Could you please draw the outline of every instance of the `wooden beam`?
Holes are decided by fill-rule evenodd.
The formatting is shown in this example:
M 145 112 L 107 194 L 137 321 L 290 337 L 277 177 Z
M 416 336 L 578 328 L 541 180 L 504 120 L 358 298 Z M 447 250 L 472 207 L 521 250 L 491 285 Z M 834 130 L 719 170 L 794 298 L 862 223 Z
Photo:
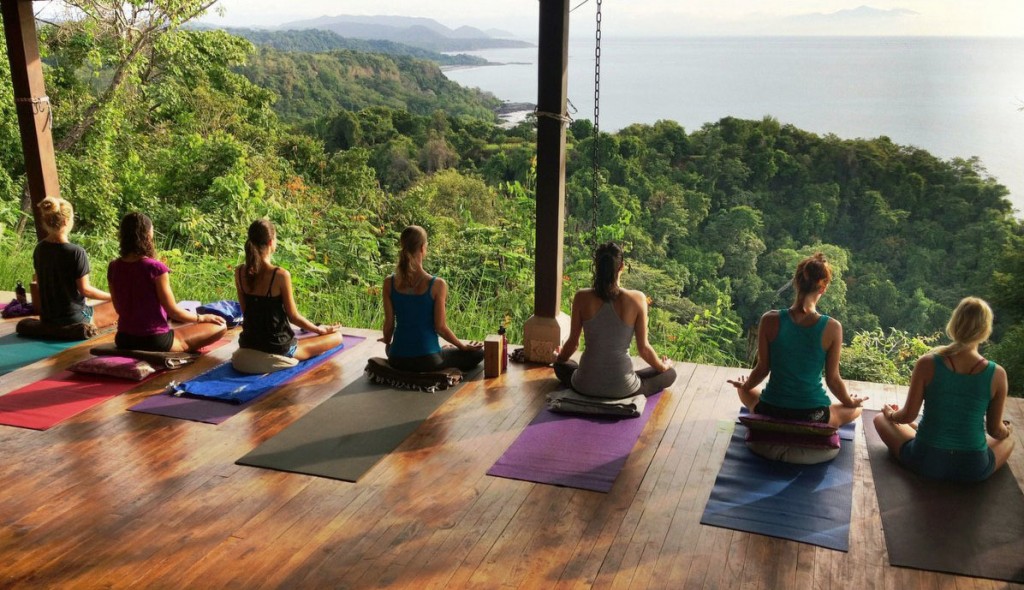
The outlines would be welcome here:
M 57 169 L 52 138 L 52 119 L 49 100 L 46 94 L 32 2 L 28 0 L 0 0 L 8 52 L 11 68 L 11 77 L 23 149 L 28 184 L 37 236 L 41 238 L 46 236 L 39 219 L 39 212 L 36 204 L 47 196 L 59 196 L 60 192 Z
M 560 312 L 563 259 L 565 190 L 565 146 L 566 142 L 565 121 L 562 117 L 566 113 L 569 21 L 569 0 L 540 0 L 539 30 L 537 168 L 535 293 L 534 316 L 554 319 Z

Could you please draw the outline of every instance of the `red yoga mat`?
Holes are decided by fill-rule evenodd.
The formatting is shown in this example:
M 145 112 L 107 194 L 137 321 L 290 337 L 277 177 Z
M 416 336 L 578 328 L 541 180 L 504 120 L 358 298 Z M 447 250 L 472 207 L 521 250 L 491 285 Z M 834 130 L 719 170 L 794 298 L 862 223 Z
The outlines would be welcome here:
M 64 371 L 58 374 L 23 387 L 0 397 L 0 424 L 38 430 L 46 430 L 59 423 L 92 407 L 133 388 L 144 382 L 132 381 L 95 375 L 85 375 Z
M 46 430 L 61 422 L 131 389 L 163 372 L 159 371 L 143 381 L 133 381 L 92 374 L 80 374 L 69 371 L 64 371 L 21 388 L 0 397 L 0 425 L 5 425 L 37 430 Z M 227 340 L 223 339 L 203 349 L 206 353 L 225 344 Z

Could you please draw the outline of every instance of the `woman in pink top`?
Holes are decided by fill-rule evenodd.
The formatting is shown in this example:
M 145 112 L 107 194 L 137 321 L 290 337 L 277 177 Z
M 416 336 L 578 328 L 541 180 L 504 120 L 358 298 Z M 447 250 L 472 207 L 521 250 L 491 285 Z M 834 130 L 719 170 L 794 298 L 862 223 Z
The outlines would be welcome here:
M 114 340 L 118 348 L 164 352 L 196 351 L 220 339 L 226 330 L 224 318 L 211 314 L 200 314 L 188 311 L 178 306 L 170 286 L 168 266 L 155 259 L 152 222 L 146 215 L 132 212 L 123 217 L 120 226 L 120 257 L 108 265 L 108 280 L 112 302 L 119 315 L 118 329 Z M 172 330 L 167 319 L 193 324 Z

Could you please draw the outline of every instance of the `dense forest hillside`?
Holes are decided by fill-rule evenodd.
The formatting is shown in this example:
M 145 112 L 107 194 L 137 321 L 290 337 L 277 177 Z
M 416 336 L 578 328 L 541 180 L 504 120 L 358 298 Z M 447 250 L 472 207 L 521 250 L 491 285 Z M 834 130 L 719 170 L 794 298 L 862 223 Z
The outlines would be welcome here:
M 432 61 L 444 66 L 482 65 L 488 63 L 486 59 L 465 54 L 453 54 L 443 53 L 385 40 L 345 38 L 331 31 L 315 29 L 276 31 L 228 28 L 230 34 L 245 38 L 259 46 L 266 46 L 280 51 L 327 52 L 345 49 L 367 53 L 375 53 L 405 56 Z
M 74 240 L 86 246 L 97 270 L 115 256 L 117 219 L 129 210 L 144 210 L 154 219 L 162 255 L 173 269 L 174 290 L 182 297 L 208 300 L 234 296 L 229 268 L 240 260 L 245 227 L 252 219 L 268 215 L 279 228 L 278 262 L 292 271 L 300 306 L 313 319 L 380 327 L 379 285 L 394 266 L 398 231 L 415 222 L 431 231 L 431 270 L 451 280 L 453 324 L 468 337 L 481 338 L 508 317 L 513 342 L 531 311 L 533 289 L 535 148 L 532 122 L 505 131 L 495 124 L 496 99 L 451 84 L 433 61 L 340 49 L 316 53 L 261 48 L 223 31 L 172 30 L 155 38 L 151 49 L 125 57 L 105 36 L 105 27 L 85 21 L 43 26 L 42 37 L 63 193 L 77 208 Z M 996 310 L 999 325 L 986 355 L 1007 365 L 1015 392 L 1024 388 L 1024 227 L 1011 213 L 1006 189 L 984 175 L 977 160 L 945 160 L 886 139 L 850 140 L 812 134 L 768 118 L 757 121 L 726 118 L 689 131 L 669 120 L 594 136 L 590 122 L 577 119 L 568 130 L 565 296 L 588 281 L 593 240 L 620 239 L 630 255 L 626 283 L 644 289 L 652 298 L 652 337 L 659 351 L 690 361 L 739 365 L 748 363 L 750 330 L 763 310 L 787 305 L 792 295 L 784 289 L 796 260 L 817 250 L 827 253 L 838 275 L 820 306 L 843 322 L 847 340 L 842 371 L 849 378 L 905 382 L 912 362 L 932 344 L 957 300 L 971 294 L 989 298 Z M 33 233 L 22 203 L 24 173 L 6 62 L 0 64 L 0 258 L 0 285 L 30 277 Z M 104 286 L 104 272 L 94 272 L 93 282 Z

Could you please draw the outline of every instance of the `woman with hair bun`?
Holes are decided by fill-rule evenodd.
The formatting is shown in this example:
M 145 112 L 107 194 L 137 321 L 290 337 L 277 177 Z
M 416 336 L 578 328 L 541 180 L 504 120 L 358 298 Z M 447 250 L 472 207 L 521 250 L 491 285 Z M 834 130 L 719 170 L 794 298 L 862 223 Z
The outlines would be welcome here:
M 70 242 L 69 235 L 74 225 L 74 214 L 72 204 L 63 198 L 49 196 L 38 204 L 41 222 L 48 235 L 37 244 L 33 254 L 34 272 L 33 304 L 43 323 L 58 325 L 90 323 L 101 329 L 117 321 L 117 314 L 110 302 L 110 294 L 92 286 L 89 280 L 90 268 L 88 257 L 83 248 Z M 86 297 L 105 302 L 92 308 L 86 304 Z
M 758 330 L 758 351 L 756 364 L 749 376 L 727 381 L 736 387 L 741 401 L 750 412 L 787 420 L 827 423 L 835 427 L 851 422 L 861 415 L 861 403 L 867 399 L 850 396 L 839 373 L 841 351 L 843 340 L 841 323 L 818 312 L 816 306 L 832 280 L 832 271 L 823 254 L 818 253 L 799 262 L 792 282 L 796 292 L 794 304 L 787 309 L 768 311 L 761 317 Z M 840 403 L 832 404 L 821 381 L 823 371 L 825 376 L 825 384 Z M 756 388 L 770 373 L 770 377 L 763 392 Z
M 385 344 L 389 363 L 397 370 L 423 372 L 452 367 L 467 371 L 479 365 L 484 355 L 481 345 L 461 341 L 447 325 L 446 310 L 447 285 L 445 281 L 428 273 L 423 266 L 427 251 L 427 233 L 421 226 L 412 225 L 405 228 L 400 235 L 400 255 L 394 274 L 384 279 L 382 292 L 385 316 L 381 341 Z M 441 348 L 438 337 L 452 344 L 454 348 Z
M 641 394 L 649 396 L 670 386 L 676 380 L 676 373 L 669 358 L 659 355 L 649 343 L 647 333 L 648 306 L 645 294 L 639 291 L 621 288 L 619 281 L 624 265 L 623 251 L 616 243 L 610 242 L 597 247 L 594 256 L 593 288 L 579 290 L 573 298 L 570 332 L 554 364 L 555 374 L 562 383 L 583 395 L 606 398 L 623 398 Z M 639 355 L 650 367 L 635 372 L 628 348 L 635 337 Z M 582 332 L 587 345 L 578 364 L 569 359 L 577 350 Z
M 224 318 L 213 314 L 200 314 L 183 309 L 176 302 L 169 280 L 170 269 L 162 262 L 156 259 L 152 222 L 145 214 L 133 212 L 124 216 L 119 227 L 120 256 L 109 264 L 107 274 L 113 303 L 119 314 L 119 321 L 115 341 L 117 348 L 159 352 L 197 351 L 203 347 L 219 340 L 226 330 Z M 168 322 L 169 318 L 180 322 L 193 324 L 172 330 Z
M 978 351 L 979 345 L 987 340 L 992 331 L 993 314 L 986 301 L 968 296 L 955 309 L 946 327 L 946 333 L 953 342 L 921 357 L 913 369 L 906 403 L 902 409 L 895 405 L 886 405 L 874 419 L 875 428 L 895 459 L 911 470 L 927 478 L 961 481 L 979 481 L 987 478 L 1006 463 L 1014 447 L 1010 424 L 1001 420 L 1009 386 L 1005 368 L 983 358 Z M 914 423 L 923 404 L 924 411 L 919 425 Z
M 313 324 L 298 311 L 294 298 L 290 274 L 287 270 L 272 264 L 271 257 L 277 246 L 276 231 L 270 220 L 262 219 L 253 222 L 248 229 L 245 251 L 245 262 L 236 268 L 235 275 L 236 292 L 243 312 L 243 328 L 239 340 L 239 347 L 290 357 L 302 361 L 319 355 L 341 344 L 343 338 L 338 326 L 326 326 Z M 318 336 L 296 340 L 289 322 Z

